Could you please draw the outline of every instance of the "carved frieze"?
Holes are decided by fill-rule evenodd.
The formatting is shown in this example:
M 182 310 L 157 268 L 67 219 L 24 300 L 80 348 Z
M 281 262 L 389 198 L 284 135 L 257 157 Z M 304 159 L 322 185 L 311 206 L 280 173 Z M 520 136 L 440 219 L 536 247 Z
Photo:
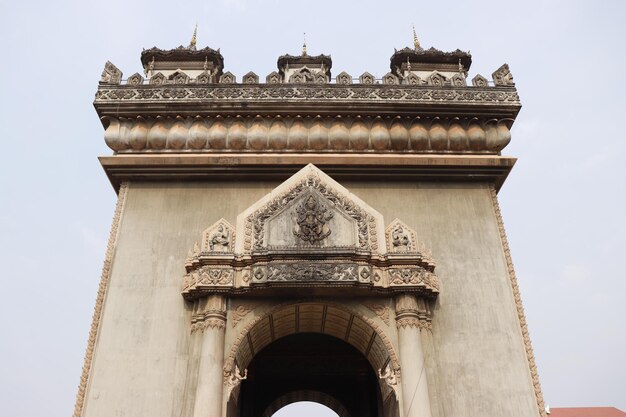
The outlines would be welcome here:
M 389 278 L 389 283 L 392 285 L 423 285 L 433 289 L 438 292 L 439 288 L 439 283 L 437 277 L 431 272 L 421 267 L 410 267 L 404 268 L 400 267 L 398 268 L 391 268 L 388 270 Z
M 364 265 L 359 272 L 359 265 L 355 263 L 308 262 L 299 262 L 295 263 L 274 263 L 266 265 L 257 266 L 253 268 L 253 283 L 280 282 L 349 282 L 364 281 L 359 277 L 362 271 L 369 271 L 370 267 Z M 365 272 L 364 275 L 369 278 L 370 272 Z
M 127 86 L 113 88 L 108 85 L 101 85 L 96 93 L 95 102 L 119 101 L 168 100 L 175 98 L 202 102 L 207 99 L 241 101 L 276 99 L 339 101 L 362 101 L 381 100 L 393 102 L 422 103 L 444 102 L 451 103 L 498 103 L 521 104 L 516 89 L 470 88 L 434 88 L 393 85 L 366 85 L 370 78 L 365 78 L 363 85 L 352 85 L 339 88 L 335 86 L 320 86 L 310 85 L 306 86 L 275 84 L 269 86 L 239 85 L 226 86 L 214 85 L 203 86 L 197 85 L 175 86 L 170 85 L 160 88 L 131 88 L 142 82 L 131 83 Z

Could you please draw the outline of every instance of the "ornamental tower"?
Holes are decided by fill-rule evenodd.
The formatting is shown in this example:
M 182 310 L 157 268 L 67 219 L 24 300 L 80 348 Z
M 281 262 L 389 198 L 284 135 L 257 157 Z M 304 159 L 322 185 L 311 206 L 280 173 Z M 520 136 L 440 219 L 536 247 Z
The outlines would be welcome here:
M 543 402 L 518 288 L 496 196 L 516 159 L 500 155 L 511 139 L 510 129 L 521 107 L 507 64 L 494 71 L 491 82 L 479 74 L 467 81 L 472 58 L 467 52 L 423 49 L 415 37 L 414 47 L 394 51 L 388 72 L 380 80 L 366 71 L 356 79 L 343 71 L 333 78 L 331 56 L 302 54 L 279 56 L 277 68 L 262 81 L 249 71 L 240 81 L 226 70 L 220 50 L 196 48 L 195 34 L 190 46 L 167 50 L 153 48 L 142 51 L 143 72 L 126 77 L 108 61 L 93 103 L 105 129 L 104 139 L 114 154 L 99 159 L 118 196 L 74 416 L 191 417 L 268 417 L 286 404 L 304 400 L 320 402 L 343 416 L 387 417 L 544 416 Z

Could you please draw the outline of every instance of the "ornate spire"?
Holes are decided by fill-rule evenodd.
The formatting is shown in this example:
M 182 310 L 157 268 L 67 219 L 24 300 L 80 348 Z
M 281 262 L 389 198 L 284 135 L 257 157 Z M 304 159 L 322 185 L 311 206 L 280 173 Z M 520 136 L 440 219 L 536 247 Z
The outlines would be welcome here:
M 307 56 L 307 52 L 306 37 L 306 33 L 304 33 L 303 38 L 304 38 L 302 50 L 302 56 Z
M 189 45 L 188 49 L 195 50 L 196 50 L 197 31 L 197 23 L 196 23 L 194 31 Z
M 413 37 L 414 49 L 417 51 L 422 49 L 416 34 L 416 31 L 414 25 L 413 26 Z

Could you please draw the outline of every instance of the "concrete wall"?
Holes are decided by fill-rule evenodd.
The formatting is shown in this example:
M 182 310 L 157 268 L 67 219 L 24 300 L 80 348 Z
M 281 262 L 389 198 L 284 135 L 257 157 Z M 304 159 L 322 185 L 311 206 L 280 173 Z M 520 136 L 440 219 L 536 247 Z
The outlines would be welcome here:
M 180 295 L 185 256 L 204 229 L 222 217 L 234 224 L 237 215 L 275 187 L 279 183 L 131 183 L 124 209 L 86 400 L 84 416 L 180 417 L 187 401 L 185 394 L 189 356 L 189 329 L 190 311 Z M 416 230 L 419 239 L 431 248 L 441 283 L 441 293 L 434 309 L 432 337 L 427 337 L 425 349 L 433 415 L 440 417 L 483 416 L 537 416 L 533 390 L 488 186 L 484 184 L 407 183 L 401 184 L 342 182 L 347 188 L 383 214 L 387 224 L 397 217 Z

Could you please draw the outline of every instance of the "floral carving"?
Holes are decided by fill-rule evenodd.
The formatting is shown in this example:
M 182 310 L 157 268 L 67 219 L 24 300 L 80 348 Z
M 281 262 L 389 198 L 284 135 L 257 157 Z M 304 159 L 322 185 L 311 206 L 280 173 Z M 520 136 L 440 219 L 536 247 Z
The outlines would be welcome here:
M 423 268 L 417 267 L 409 267 L 407 268 L 392 268 L 388 270 L 390 280 L 390 284 L 397 285 L 414 285 L 423 284 L 437 291 L 438 291 L 439 287 L 438 279 L 435 275 Z
M 248 304 L 240 304 L 235 308 L 233 309 L 232 314 L 231 323 L 232 321 L 232 327 L 236 327 L 237 324 L 249 313 L 257 306 L 253 304 L 252 305 Z
M 385 305 L 381 304 L 373 303 L 363 303 L 366 307 L 376 314 L 386 325 L 389 325 L 390 311 L 389 307 Z
M 306 86 L 296 85 L 285 85 L 278 82 L 263 86 L 245 84 L 228 86 L 222 84 L 208 85 L 188 85 L 181 86 L 171 85 L 158 89 L 136 88 L 141 82 L 133 84 L 127 79 L 128 86 L 117 86 L 101 85 L 96 93 L 95 102 L 142 100 L 170 100 L 174 98 L 203 101 L 207 99 L 230 100 L 241 102 L 249 102 L 253 100 L 278 99 L 301 100 L 342 100 L 363 101 L 376 100 L 410 102 L 491 103 L 519 104 L 519 97 L 515 89 L 505 91 L 489 88 L 478 88 L 474 89 L 460 88 L 435 89 L 427 87 L 416 88 L 408 85 L 376 85 L 373 78 L 365 77 L 361 83 L 365 85 L 333 86 L 307 84 Z M 373 85 L 367 85 L 371 79 Z
M 316 262 L 299 262 L 297 263 L 274 263 L 263 266 L 254 267 L 253 274 L 253 283 L 274 282 L 308 282 L 331 281 L 359 281 L 358 271 L 359 267 L 354 263 L 338 263 Z
M 331 231 L 327 222 L 333 217 L 333 213 L 329 211 L 323 204 L 319 203 L 313 195 L 309 195 L 304 202 L 296 208 L 296 225 L 292 233 L 305 242 L 312 244 L 318 243 L 330 235 Z

